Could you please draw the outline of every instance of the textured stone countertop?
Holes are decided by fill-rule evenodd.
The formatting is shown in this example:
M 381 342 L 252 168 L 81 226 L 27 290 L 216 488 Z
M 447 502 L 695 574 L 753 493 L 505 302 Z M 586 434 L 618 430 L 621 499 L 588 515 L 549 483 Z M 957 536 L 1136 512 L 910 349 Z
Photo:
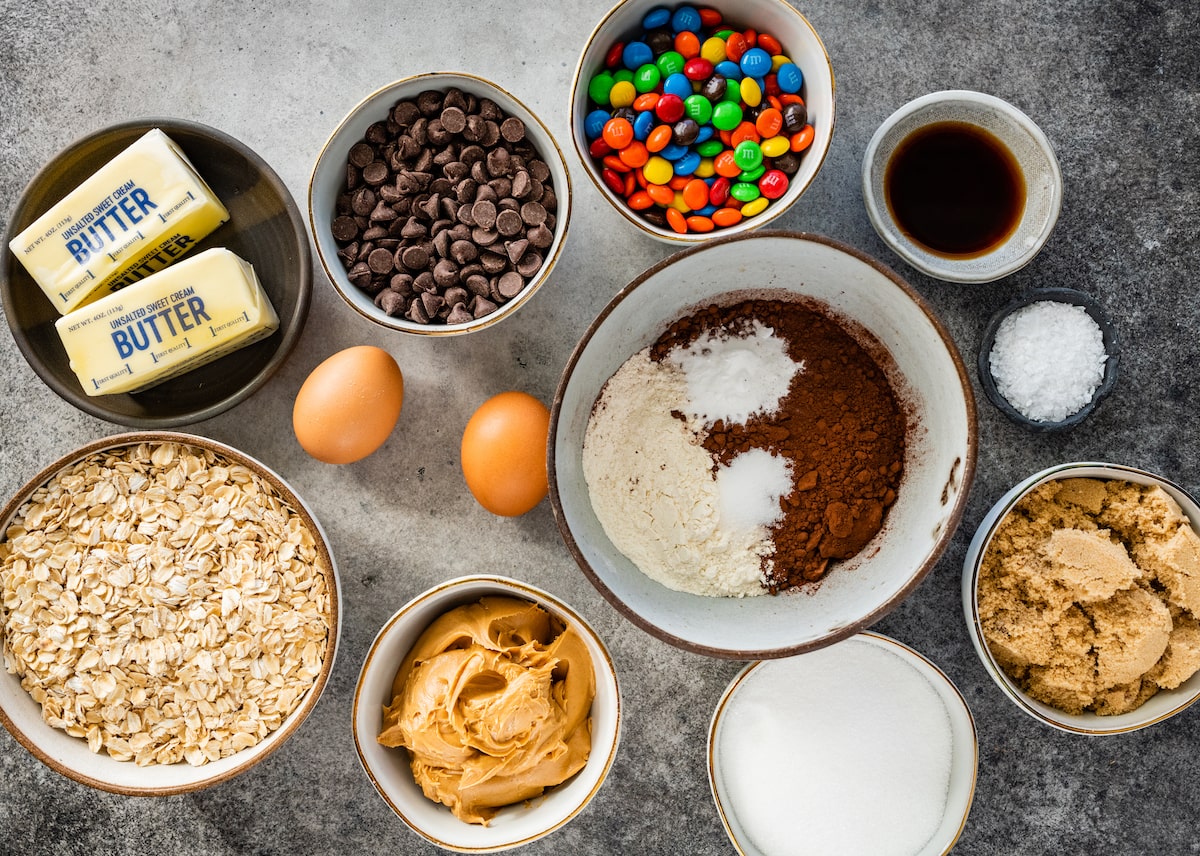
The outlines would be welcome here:
M 364 653 L 381 624 L 405 601 L 438 581 L 473 571 L 510 575 L 547 589 L 579 609 L 607 640 L 619 671 L 625 704 L 621 750 L 605 785 L 583 814 L 551 836 L 522 849 L 529 854 L 725 854 L 733 851 L 713 804 L 706 773 L 706 735 L 715 702 L 743 664 L 684 653 L 632 626 L 593 589 L 561 542 L 547 501 L 521 519 L 497 519 L 481 509 L 465 489 L 457 462 L 458 439 L 469 414 L 489 395 L 515 387 L 549 401 L 569 352 L 589 322 L 619 288 L 672 250 L 640 236 L 599 197 L 568 143 L 568 88 L 579 53 L 608 0 L 340 2 L 0 2 L 0 228 L 28 180 L 57 151 L 86 132 L 135 117 L 174 116 L 212 125 L 247 143 L 278 171 L 303 210 L 311 165 L 336 122 L 365 94 L 404 75 L 433 70 L 465 70 L 500 82 L 542 117 L 567 153 L 575 194 L 569 241 L 547 285 L 516 316 L 480 334 L 428 342 L 391 334 L 352 313 L 317 267 L 311 312 L 298 348 L 264 389 L 223 415 L 187 428 L 247 451 L 282 473 L 310 502 L 331 538 L 343 584 L 344 626 L 334 674 L 314 713 L 284 747 L 244 775 L 193 795 L 131 799 L 90 789 L 52 772 L 0 729 L 0 852 L 18 854 L 435 853 L 385 806 L 358 764 L 349 728 L 352 693 Z M 831 152 L 811 189 L 775 225 L 832 236 L 891 265 L 936 307 L 970 368 L 989 314 L 1020 292 L 1037 286 L 1070 286 L 1093 294 L 1114 317 L 1125 347 L 1118 386 L 1089 422 L 1065 435 L 1034 435 L 1010 423 L 983 398 L 971 369 L 980 414 L 978 469 L 961 527 L 936 568 L 912 595 L 873 628 L 916 648 L 945 670 L 969 702 L 979 731 L 979 770 L 974 804 L 956 852 L 968 854 L 1172 854 L 1200 852 L 1200 790 L 1193 761 L 1200 738 L 1200 712 L 1193 710 L 1137 733 L 1100 740 L 1069 736 L 1034 722 L 1000 694 L 973 652 L 960 608 L 959 583 L 965 546 L 990 505 L 1014 483 L 1054 462 L 1101 459 L 1144 467 L 1200 491 L 1198 396 L 1200 231 L 1200 8 L 1193 0 L 809 0 L 798 4 L 825 41 L 837 78 L 837 124 Z M 861 154 L 877 125 L 910 98 L 951 87 L 985 91 L 1017 104 L 1041 126 L 1057 150 L 1066 186 L 1061 218 L 1046 248 L 1027 268 L 995 284 L 971 287 L 932 281 L 902 263 L 872 231 L 859 191 Z M 383 449 L 360 463 L 337 468 L 307 458 L 290 432 L 291 403 L 304 377 L 326 355 L 355 344 L 378 344 L 396 356 L 409 386 L 402 421 Z M 80 413 L 48 390 L 7 335 L 0 338 L 0 495 L 9 496 L 46 463 L 84 443 L 125 429 Z M 765 794 L 788 817 L 788 794 Z

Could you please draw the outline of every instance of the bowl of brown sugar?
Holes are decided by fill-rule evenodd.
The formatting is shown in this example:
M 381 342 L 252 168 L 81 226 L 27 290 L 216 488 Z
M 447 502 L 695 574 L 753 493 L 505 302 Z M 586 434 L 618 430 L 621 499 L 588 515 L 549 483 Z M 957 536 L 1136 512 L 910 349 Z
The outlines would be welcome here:
M 973 474 L 976 444 L 974 403 L 961 358 L 934 311 L 896 274 L 858 251 L 823 237 L 796 233 L 767 232 L 724 239 L 677 255 L 649 269 L 620 292 L 591 324 L 565 368 L 552 408 L 549 465 L 552 504 L 561 533 L 580 567 L 601 593 L 634 623 L 667 642 L 698 653 L 735 658 L 777 657 L 819 648 L 866 628 L 896 606 L 930 570 L 954 533 Z

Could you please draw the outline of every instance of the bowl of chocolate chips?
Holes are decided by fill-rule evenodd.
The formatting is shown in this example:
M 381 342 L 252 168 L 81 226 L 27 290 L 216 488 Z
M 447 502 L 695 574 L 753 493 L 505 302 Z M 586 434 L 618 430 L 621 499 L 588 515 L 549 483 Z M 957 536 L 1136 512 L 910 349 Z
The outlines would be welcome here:
M 309 187 L 309 216 L 319 258 L 336 291 L 360 315 L 391 329 L 428 335 L 459 335 L 486 327 L 511 314 L 532 297 L 550 275 L 566 239 L 572 190 L 563 154 L 545 125 L 517 98 L 491 82 L 465 73 L 437 72 L 404 78 L 373 92 L 352 109 L 332 133 L 316 161 Z

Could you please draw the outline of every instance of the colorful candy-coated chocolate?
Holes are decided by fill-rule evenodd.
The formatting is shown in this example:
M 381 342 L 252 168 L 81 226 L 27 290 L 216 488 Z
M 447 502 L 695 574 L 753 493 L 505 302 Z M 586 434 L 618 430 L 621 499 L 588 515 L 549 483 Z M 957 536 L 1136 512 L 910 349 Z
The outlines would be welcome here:
M 613 148 L 601 137 L 593 141 L 589 147 L 589 154 L 594 158 L 603 158 L 613 152 Z
M 609 98 L 614 81 L 612 74 L 607 71 L 602 71 L 594 76 L 589 83 L 588 90 L 589 97 L 594 102 L 601 105 L 609 105 Z
M 740 66 L 733 60 L 728 58 L 720 62 L 715 65 L 715 72 L 730 80 L 735 80 L 739 81 L 743 76 Z
M 702 43 L 701 47 L 700 56 L 709 61 L 715 66 L 726 59 L 725 44 L 724 40 L 714 36 L 707 39 Z
M 685 62 L 684 57 L 676 51 L 672 50 L 664 53 L 654 61 L 665 78 L 672 74 L 681 73 Z
M 700 155 L 692 151 L 688 151 L 682 156 L 674 162 L 674 170 L 677 175 L 692 175 L 700 163 L 701 159 Z
M 622 61 L 624 47 L 624 43 L 618 42 L 611 47 L 606 55 L 605 64 L 608 68 L 616 68 Z
M 736 182 L 731 185 L 730 194 L 734 199 L 743 202 L 748 202 L 757 199 L 762 194 L 756 184 L 749 182 Z
M 606 168 L 601 171 L 601 176 L 605 184 L 615 193 L 623 196 L 625 187 L 623 180 L 617 172 L 610 168 Z
M 756 199 L 750 201 L 744 204 L 741 209 L 742 215 L 747 218 L 752 217 L 765 211 L 771 201 L 764 196 L 761 196 Z
M 717 128 L 723 130 L 731 130 L 739 125 L 742 120 L 743 112 L 739 105 L 730 101 L 724 101 L 719 104 L 715 105 L 711 119 L 713 125 Z
M 726 149 L 723 141 L 716 139 L 710 139 L 696 146 L 696 151 L 702 156 L 708 158 L 714 157 Z
M 667 7 L 663 6 L 661 7 L 656 7 L 647 12 L 642 21 L 642 27 L 647 30 L 657 29 L 666 25 L 671 21 L 671 10 Z
M 629 81 L 619 81 L 614 83 L 610 92 L 609 102 L 614 107 L 624 107 L 631 106 L 638 93 L 633 83 Z
M 705 96 L 698 94 L 693 94 L 684 100 L 685 114 L 700 125 L 706 124 L 711 120 L 714 109 L 712 104 Z M 700 129 L 697 128 L 697 135 Z
M 658 185 L 665 185 L 674 175 L 674 168 L 671 162 L 660 156 L 652 156 L 642 168 L 642 172 L 648 182 Z
M 676 51 L 681 54 L 684 58 L 689 60 L 698 56 L 700 51 L 700 41 L 698 37 L 694 32 L 688 31 L 684 31 L 676 34 L 673 45 Z
M 762 195 L 771 200 L 778 199 L 786 193 L 789 183 L 788 177 L 781 171 L 777 169 L 773 169 L 766 172 L 759 181 L 758 185 Z
M 634 140 L 620 150 L 619 155 L 620 160 L 631 168 L 637 168 L 642 166 L 647 162 L 650 153 L 642 142 Z
M 758 144 L 748 139 L 743 139 L 733 151 L 733 159 L 744 172 L 758 168 L 762 162 L 762 150 Z M 605 127 L 605 139 L 607 139 L 608 128 Z M 615 150 L 623 146 L 613 146 Z M 630 137 L 632 137 L 632 128 L 630 128 Z M 612 140 L 608 140 L 608 144 L 612 145 Z
M 683 99 L 678 96 L 670 94 L 664 94 L 660 98 L 655 107 L 655 113 L 662 122 L 672 123 L 676 122 L 684 116 L 685 110 Z
M 645 42 L 635 41 L 627 43 L 622 53 L 622 62 L 627 69 L 635 70 L 640 68 L 643 64 L 651 63 L 653 59 L 653 53 L 650 47 Z
M 687 146 L 680 145 L 673 142 L 662 149 L 659 153 L 660 157 L 672 162 L 675 162 L 688 153 L 689 150 Z
M 761 48 L 773 57 L 781 54 L 783 50 L 781 43 L 772 35 L 765 33 L 760 33 L 757 42 L 757 47 Z
M 657 66 L 651 62 L 647 62 L 639 67 L 635 72 L 633 82 L 636 89 L 640 93 L 649 93 L 656 89 L 663 78 Z
M 716 226 L 723 228 L 727 228 L 740 222 L 743 218 L 743 214 L 739 209 L 726 207 L 719 208 L 710 216 Z
M 720 25 L 723 19 L 721 14 L 718 10 L 708 7 L 703 7 L 698 10 L 703 28 L 710 30 Z
M 598 109 L 590 112 L 585 116 L 584 127 L 585 135 L 591 140 L 597 139 L 601 136 L 604 126 L 610 117 L 609 113 L 603 110 Z
M 639 112 L 633 123 L 634 138 L 638 140 L 645 141 L 655 126 L 655 118 L 652 112 L 647 111 Z
M 744 75 L 756 78 L 763 77 L 772 70 L 772 61 L 770 55 L 762 49 L 757 47 L 752 47 L 745 51 L 738 61 Z
M 682 31 L 699 32 L 702 26 L 702 21 L 699 11 L 694 7 L 686 5 L 676 8 L 671 17 L 671 28 L 677 33 Z
M 741 99 L 747 106 L 756 107 L 761 103 L 763 95 L 762 89 L 754 78 L 750 77 L 744 77 L 740 83 L 739 88 Z
M 654 206 L 655 202 L 645 190 L 639 190 L 633 194 L 626 200 L 626 204 L 633 210 L 645 210 Z
M 750 170 L 743 170 L 738 177 L 738 181 L 747 182 L 757 182 L 763 176 L 766 171 L 765 166 L 761 164 L 757 167 Z M 621 150 L 623 155 L 625 150 Z
M 713 231 L 714 225 L 712 220 L 707 217 L 698 215 L 694 215 L 684 219 L 690 231 L 705 233 Z
M 808 148 L 812 143 L 815 137 L 815 131 L 812 125 L 810 124 L 792 137 L 790 143 L 791 152 L 800 152 Z
M 726 177 L 721 176 L 716 178 L 709 188 L 709 201 L 712 205 L 719 206 L 724 205 L 729 198 L 730 182 Z
M 803 75 L 800 69 L 792 63 L 784 63 L 776 72 L 776 79 L 780 90 L 786 93 L 799 93 L 803 84 Z
M 660 152 L 662 149 L 671 144 L 673 136 L 673 126 L 664 124 L 658 126 L 652 130 L 645 141 L 648 150 L 652 152 Z
M 777 158 L 787 153 L 790 149 L 790 143 L 788 137 L 776 135 L 765 139 L 760 143 L 764 156 L 771 158 Z
M 612 118 L 606 124 L 603 131 L 603 140 L 613 149 L 618 150 L 629 144 L 634 138 L 633 125 L 624 118 Z
M 671 229 L 680 234 L 685 234 L 687 231 L 687 225 L 684 215 L 677 209 L 669 206 L 666 210 L 666 216 L 667 222 Z
M 708 60 L 700 57 L 694 57 L 686 62 L 683 73 L 690 81 L 700 82 L 705 80 L 712 76 L 714 69 L 714 64 Z
M 755 121 L 755 125 L 756 129 L 762 138 L 769 138 L 777 136 L 782 128 L 783 124 L 782 116 L 780 111 L 772 107 L 769 107 L 759 112 L 758 116 Z

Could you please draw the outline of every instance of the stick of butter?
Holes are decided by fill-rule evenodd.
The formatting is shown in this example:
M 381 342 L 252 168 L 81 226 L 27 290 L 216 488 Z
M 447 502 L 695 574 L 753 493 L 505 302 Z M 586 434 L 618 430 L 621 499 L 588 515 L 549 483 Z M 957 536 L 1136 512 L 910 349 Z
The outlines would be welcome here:
M 278 318 L 251 265 L 229 250 L 214 247 L 57 319 L 56 328 L 85 393 L 90 396 L 139 391 L 176 376 L 268 336 L 279 327 Z
M 10 248 L 62 315 L 165 267 L 230 218 L 227 210 L 195 170 L 180 148 L 162 131 L 154 128 L 137 140 L 9 242 Z

